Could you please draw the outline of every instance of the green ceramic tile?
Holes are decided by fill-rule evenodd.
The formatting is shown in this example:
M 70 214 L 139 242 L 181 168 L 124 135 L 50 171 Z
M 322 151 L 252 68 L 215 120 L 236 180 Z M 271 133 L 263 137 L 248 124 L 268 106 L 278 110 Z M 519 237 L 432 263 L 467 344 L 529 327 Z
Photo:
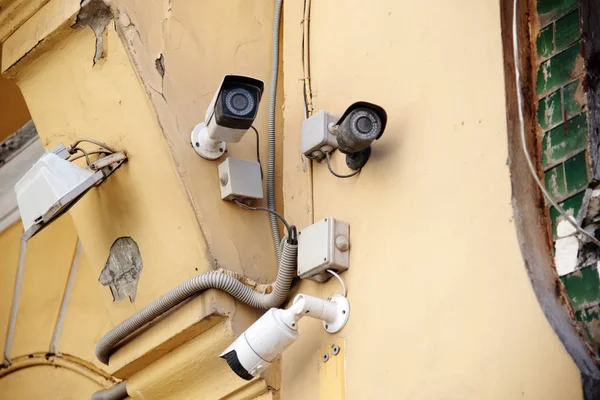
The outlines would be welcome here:
M 564 158 L 576 150 L 585 148 L 587 141 L 587 124 L 586 113 L 582 113 L 566 122 L 545 133 L 542 142 L 542 163 L 544 167 Z
M 538 107 L 538 122 L 541 128 L 545 130 L 549 127 L 563 121 L 563 117 L 561 93 L 560 90 L 540 100 Z
M 585 110 L 587 102 L 586 94 L 585 94 L 582 82 L 580 81 L 576 81 L 566 85 L 563 89 L 563 99 L 565 111 L 568 119 L 576 115 Z
M 588 184 L 588 172 L 586 152 L 584 151 L 567 160 L 564 164 L 567 191 L 572 192 L 582 188 Z
M 577 43 L 566 50 L 554 56 L 541 64 L 538 71 L 537 86 L 537 93 L 539 95 L 563 85 L 575 77 L 583 73 L 583 61 L 581 55 L 581 45 Z
M 579 270 L 564 276 L 561 279 L 565 286 L 569 298 L 573 307 L 577 307 L 578 308 L 588 304 L 596 302 L 600 300 L 600 281 L 596 264 Z
M 544 26 L 545 24 L 544 22 L 555 20 L 577 6 L 578 2 L 577 0 L 538 0 L 537 5 L 537 11 L 540 16 L 541 21 Z
M 559 204 L 563 210 L 574 217 L 577 217 L 580 211 L 583 201 L 585 192 L 583 191 L 579 193 L 570 197 L 561 203 Z M 549 213 L 551 220 L 553 236 L 556 236 L 556 229 L 558 222 L 559 218 L 562 218 L 558 212 L 554 207 L 550 207 Z
M 553 198 L 556 198 L 565 196 L 567 192 L 565 188 L 565 181 L 564 164 L 561 163 L 557 166 L 545 172 L 544 175 L 545 185 L 546 189 Z
M 575 10 L 557 21 L 555 25 L 556 33 L 556 48 L 558 52 L 580 39 L 581 35 L 578 10 Z
M 554 24 L 552 24 L 547 27 L 541 30 L 537 38 L 536 43 L 538 57 L 543 58 L 547 58 L 553 53 L 554 49 Z

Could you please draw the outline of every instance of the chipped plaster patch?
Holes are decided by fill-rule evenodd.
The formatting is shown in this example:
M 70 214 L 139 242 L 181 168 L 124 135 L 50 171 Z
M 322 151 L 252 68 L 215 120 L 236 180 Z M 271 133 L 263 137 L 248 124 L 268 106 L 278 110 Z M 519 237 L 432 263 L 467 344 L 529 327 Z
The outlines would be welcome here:
M 109 256 L 105 266 L 101 273 L 99 280 L 101 284 L 110 288 L 114 302 L 121 300 L 126 297 L 129 297 L 131 302 L 135 301 L 137 290 L 137 285 L 143 265 L 141 255 L 137 243 L 130 237 L 119 237 L 113 244 L 110 249 Z
M 95 54 L 93 60 L 94 65 L 102 58 L 104 57 L 106 53 L 104 37 L 106 33 L 106 28 L 112 19 L 112 13 L 109 6 L 101 0 L 84 0 L 81 5 L 81 9 L 78 15 L 75 23 L 72 27 L 82 27 L 89 26 L 95 34 L 96 39 Z

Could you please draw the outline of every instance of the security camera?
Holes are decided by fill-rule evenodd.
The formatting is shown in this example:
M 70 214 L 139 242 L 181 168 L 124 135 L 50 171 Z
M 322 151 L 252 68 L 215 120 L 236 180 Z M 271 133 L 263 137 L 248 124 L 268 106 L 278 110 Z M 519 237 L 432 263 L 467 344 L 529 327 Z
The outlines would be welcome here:
M 387 122 L 387 115 L 383 107 L 367 102 L 357 102 L 348 107 L 340 119 L 325 111 L 320 111 L 304 121 L 302 139 L 302 151 L 307 158 L 321 159 L 325 153 L 331 152 L 337 148 L 346 155 L 346 162 L 348 167 L 354 170 L 359 170 L 365 165 L 369 158 L 371 151 L 370 145 L 374 140 L 378 140 L 383 135 Z
M 346 297 L 336 294 L 329 300 L 324 300 L 299 293 L 295 298 L 291 307 L 285 310 L 273 308 L 268 311 L 232 343 L 219 357 L 225 359 L 232 370 L 242 379 L 250 380 L 259 375 L 287 348 L 298 338 L 298 322 L 302 317 L 307 316 L 322 320 L 325 330 L 330 333 L 338 333 L 345 325 L 349 316 L 349 303 Z
M 387 121 L 387 114 L 383 108 L 374 104 L 365 102 L 357 102 L 350 106 L 333 128 L 334 134 L 337 140 L 339 150 L 346 155 L 346 162 L 348 167 L 354 170 L 358 170 L 364 166 L 368 160 L 371 152 L 370 146 L 373 141 L 379 139 L 383 134 Z
M 226 148 L 226 142 L 235 143 L 239 142 L 245 133 L 252 125 L 256 117 L 264 88 L 264 81 L 250 77 L 239 75 L 226 75 L 221 83 L 206 112 L 205 121 L 196 125 L 191 134 L 191 144 L 195 151 L 205 159 L 214 160 L 222 156 Z

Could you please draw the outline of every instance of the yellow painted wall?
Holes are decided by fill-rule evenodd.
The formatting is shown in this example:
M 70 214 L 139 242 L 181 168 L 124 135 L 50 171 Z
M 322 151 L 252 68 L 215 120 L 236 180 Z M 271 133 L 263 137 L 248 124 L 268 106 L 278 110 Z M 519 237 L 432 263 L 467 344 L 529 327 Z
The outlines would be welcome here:
M 321 165 L 308 166 L 298 154 L 302 119 L 302 2 L 286 1 L 283 29 L 283 156 L 283 194 L 286 216 L 300 227 L 330 215 L 351 224 L 351 270 L 343 275 L 349 287 L 352 317 L 340 335 L 328 336 L 316 321 L 302 320 L 299 340 L 283 355 L 281 399 L 316 399 L 326 382 L 318 378 L 321 349 L 336 340 L 345 340 L 346 391 L 349 399 L 581 399 L 580 374 L 542 314 L 526 275 L 513 226 L 507 154 L 499 11 L 497 3 L 459 0 L 438 3 L 381 1 L 365 7 L 365 2 L 312 1 L 311 32 L 311 65 L 315 108 L 341 114 L 352 101 L 365 100 L 384 105 L 390 117 L 387 132 L 374 146 L 373 158 L 357 179 L 337 180 Z M 218 201 L 213 171 L 217 166 L 199 159 L 185 144 L 187 132 L 203 114 L 216 78 L 226 73 L 247 71 L 267 79 L 269 54 L 271 3 L 234 4 L 232 15 L 253 25 L 223 26 L 223 3 L 174 1 L 150 7 L 131 1 L 122 4 L 139 31 L 121 20 L 123 43 L 110 24 L 107 35 L 107 59 L 92 67 L 94 37 L 89 29 L 74 30 L 19 67 L 16 76 L 46 147 L 87 135 L 128 151 L 132 159 L 70 211 L 84 250 L 59 348 L 93 363 L 93 344 L 105 331 L 179 282 L 212 266 L 211 255 L 254 278 L 273 277 L 272 250 L 264 215 L 250 215 Z M 224 388 L 240 388 L 239 382 L 227 382 L 218 387 L 182 384 L 172 372 L 192 361 L 185 350 L 212 341 L 223 347 L 224 325 L 219 325 L 131 377 L 133 397 L 162 398 L 172 388 L 180 396 L 210 397 Z M 135 306 L 125 301 L 113 305 L 109 290 L 96 282 L 113 241 L 121 235 L 132 236 L 140 246 L 144 263 Z M 147 85 L 161 82 L 151 72 L 157 53 L 164 52 L 167 71 L 162 104 Z M 293 290 L 325 297 L 339 290 L 337 283 L 300 282 Z M 232 146 L 231 154 L 252 158 L 253 143 Z M 36 340 L 20 332 L 22 351 L 31 351 Z M 261 107 L 259 129 L 265 138 L 266 100 Z M 333 167 L 344 172 L 343 156 L 333 155 Z M 0 243 L 15 235 L 16 228 L 0 233 Z M 68 220 L 55 228 L 72 233 Z M 188 321 L 194 321 L 194 311 L 183 308 Z M 15 260 L 14 249 L 0 260 Z M 74 249 L 73 233 L 64 245 Z M 2 278 L 15 274 L 2 266 Z M 154 387 L 161 376 L 168 386 Z M 21 385 L 1 378 L 0 385 Z M 34 394 L 20 394 L 21 398 L 36 398 Z M 203 75 L 195 70 L 202 60 Z M 234 225 L 241 230 L 227 236 Z M 92 321 L 85 312 L 97 315 Z
M 92 393 L 100 389 L 100 385 L 68 369 L 62 368 L 57 368 L 51 364 L 44 366 L 36 366 L 21 370 L 0 379 L 0 398 L 5 399 L 49 399 L 76 400 L 89 399 Z
M 4 354 L 5 343 L 10 316 L 14 285 L 16 276 L 19 257 L 20 237 L 23 231 L 20 223 L 16 223 L 2 232 L 0 232 L 0 304 L 2 305 L 0 308 L 0 349 Z
M 95 391 L 115 383 L 107 380 L 106 376 L 92 366 L 105 367 L 94 359 L 93 352 L 95 342 L 110 325 L 106 308 L 94 308 L 101 297 L 97 278 L 90 277 L 90 268 L 84 252 L 81 257 L 57 350 L 61 357 L 74 357 L 79 361 L 60 360 L 56 361 L 54 357 L 46 358 L 54 331 L 75 252 L 77 236 L 71 217 L 66 214 L 28 242 L 26 253 L 23 278 L 12 346 L 10 352 L 12 366 L 8 369 L 0 369 L 0 399 L 37 399 L 41 398 L 80 399 L 88 398 Z M 9 322 L 19 255 L 22 226 L 18 223 L 0 232 L 0 348 L 4 354 L 5 341 Z
M 104 267 L 110 247 L 119 236 L 131 236 L 139 245 L 143 262 L 143 267 L 137 291 L 136 307 L 143 306 L 183 280 L 197 274 L 196 269 L 205 271 L 211 268 L 203 238 L 173 164 L 156 120 L 119 39 L 111 25 L 107 38 L 108 53 L 105 61 L 93 67 L 92 58 L 95 39 L 91 29 L 78 29 L 61 39 L 61 43 L 21 70 L 17 80 L 27 100 L 44 145 L 49 149 L 61 142 L 67 144 L 81 137 L 93 137 L 128 153 L 131 162 L 125 164 L 99 188 L 92 191 L 70 211 L 86 253 L 87 259 L 97 278 Z M 111 314 L 116 324 L 133 312 L 134 307 L 126 300 L 111 306 Z M 104 288 L 105 298 L 112 299 L 108 288 Z
M 25 262 L 21 295 L 16 322 L 12 352 L 12 356 L 19 356 L 49 349 L 51 339 L 75 251 L 77 235 L 69 216 L 67 215 L 49 226 L 38 235 L 28 241 Z
M 499 2 L 484 1 L 416 2 L 361 2 L 312 1 L 310 56 L 315 109 L 341 114 L 349 104 L 360 99 L 383 105 L 389 117 L 386 133 L 373 147 L 372 158 L 357 178 L 340 180 L 331 176 L 324 165 L 313 164 L 314 221 L 332 215 L 351 224 L 350 270 L 343 275 L 348 286 L 351 309 L 350 321 L 340 336 L 346 341 L 346 386 L 348 399 L 581 399 L 579 372 L 546 320 L 533 293 L 519 250 L 512 214 L 507 145 Z M 286 102 L 285 106 L 284 177 L 286 214 L 308 220 L 307 203 L 300 194 L 309 192 L 298 159 L 299 127 L 303 118 L 301 86 L 295 78 L 301 76 L 301 26 L 286 22 L 284 53 Z M 300 321 L 300 339 L 283 356 L 283 397 L 287 400 L 317 398 L 319 391 L 318 350 L 332 341 L 316 321 Z M 323 286 L 303 281 L 296 290 L 326 297 L 339 290 L 336 281 Z M 301 21 L 303 2 L 286 2 L 285 21 Z M 341 173 L 346 171 L 343 155 L 333 156 L 333 167 Z
M 222 160 L 210 162 L 199 157 L 192 149 L 189 141 L 190 133 L 195 125 L 203 121 L 206 109 L 225 74 L 242 74 L 259 78 L 265 82 L 265 90 L 254 125 L 260 133 L 263 168 L 266 175 L 267 145 L 267 111 L 271 63 L 273 7 L 271 1 L 256 0 L 198 1 L 178 0 L 151 2 L 140 0 L 120 0 L 112 3 L 119 15 L 116 23 L 150 98 L 205 237 L 211 254 L 219 266 L 242 273 L 268 283 L 276 276 L 276 266 L 268 220 L 263 213 L 249 213 L 230 203 L 221 201 L 217 169 Z M 256 160 L 257 154 L 254 132 L 249 132 L 240 142 L 227 145 L 227 156 Z M 282 168 L 281 139 L 277 143 L 277 165 L 276 174 L 278 209 L 283 210 L 281 191 Z M 277 111 L 277 134 L 281 137 L 282 128 L 281 107 L 284 93 L 280 89 Z M 160 56 L 164 64 L 164 76 L 159 75 L 155 62 Z M 265 199 L 256 203 L 266 206 L 266 178 L 264 179 Z

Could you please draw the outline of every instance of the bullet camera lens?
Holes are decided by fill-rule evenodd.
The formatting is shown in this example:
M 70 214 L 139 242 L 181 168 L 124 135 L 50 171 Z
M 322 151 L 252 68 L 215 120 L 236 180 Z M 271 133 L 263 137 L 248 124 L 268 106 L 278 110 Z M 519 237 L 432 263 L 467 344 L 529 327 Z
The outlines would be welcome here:
M 373 140 L 378 136 L 381 124 L 379 118 L 376 113 L 370 111 L 365 109 L 359 109 L 350 114 L 350 127 L 354 134 L 364 139 Z
M 373 127 L 373 123 L 369 118 L 365 117 L 359 117 L 356 123 L 357 130 L 361 133 L 365 134 L 370 132 L 371 131 Z
M 233 107 L 237 110 L 238 110 L 242 111 L 248 107 L 249 102 L 245 95 L 237 93 L 235 94 L 234 94 L 231 100 L 231 103 Z
M 248 114 L 252 112 L 254 108 L 255 103 L 254 99 L 252 95 L 248 90 L 240 88 L 236 88 L 231 90 L 226 94 L 225 103 L 228 110 L 231 113 L 238 116 L 243 116 Z

